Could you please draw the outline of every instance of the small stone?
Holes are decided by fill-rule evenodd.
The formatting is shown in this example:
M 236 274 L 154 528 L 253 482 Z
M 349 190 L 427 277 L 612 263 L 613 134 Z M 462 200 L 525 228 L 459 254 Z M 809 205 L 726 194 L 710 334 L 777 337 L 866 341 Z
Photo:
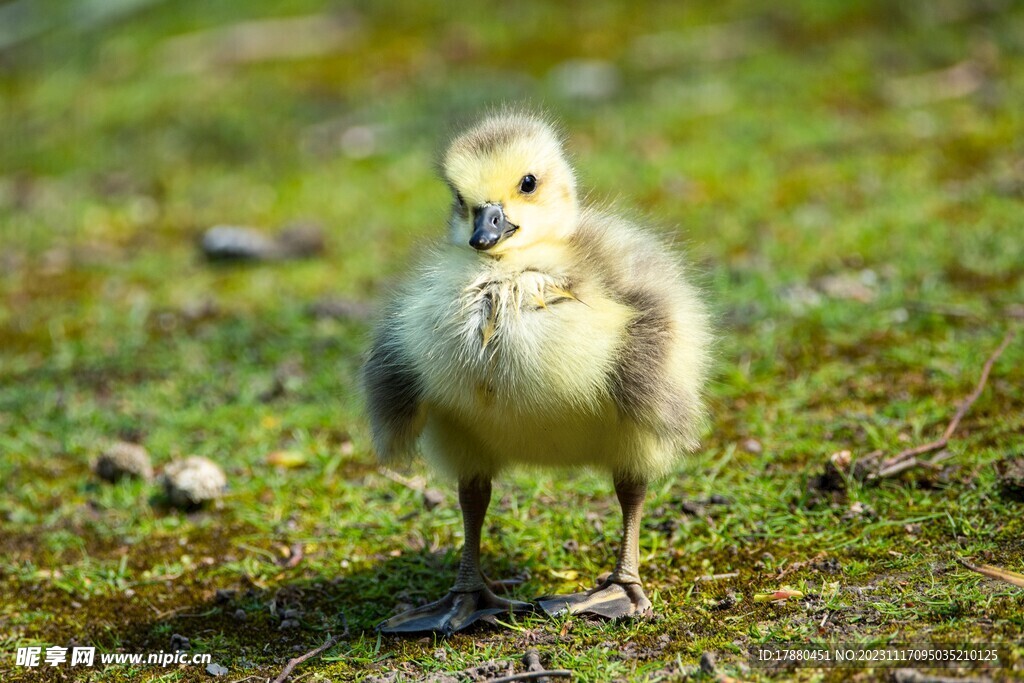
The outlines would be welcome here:
M 606 100 L 614 96 L 620 88 L 621 76 L 617 67 L 612 63 L 601 60 L 570 60 L 562 63 L 553 69 L 550 75 L 551 82 L 558 91 L 567 98 L 586 101 L 599 101 Z
M 714 675 L 716 668 L 716 663 L 715 656 L 710 652 L 705 652 L 701 655 L 700 662 L 700 667 L 701 671 L 708 675 Z
M 423 491 L 423 498 L 424 504 L 427 510 L 432 510 L 440 505 L 444 502 L 444 495 L 440 490 L 429 488 Z
M 726 610 L 730 609 L 736 605 L 738 601 L 738 595 L 732 590 L 726 592 L 725 596 L 713 604 L 712 609 L 717 610 Z
M 812 309 L 819 307 L 822 302 L 822 297 L 819 292 L 805 285 L 798 283 L 781 289 L 778 294 L 788 306 L 791 312 L 797 315 L 801 315 Z
M 233 616 L 236 621 L 243 621 L 241 622 L 247 621 L 247 612 L 243 609 L 239 608 L 234 612 Z
M 223 676 L 229 673 L 228 668 L 216 663 L 211 663 L 206 666 L 206 671 L 209 675 L 217 677 L 219 676 Z
M 116 442 L 104 451 L 93 465 L 93 470 L 97 476 L 106 481 L 115 482 L 122 478 L 137 478 L 145 480 L 151 479 L 153 475 L 153 470 L 148 452 L 141 445 L 125 442 Z
M 681 504 L 682 511 L 687 514 L 693 516 L 699 516 L 703 515 L 704 511 L 703 507 L 698 503 L 691 501 L 683 501 Z
M 1024 501 L 1024 457 L 1007 457 L 995 463 L 997 478 L 1003 496 L 1012 500 Z
M 318 225 L 304 223 L 290 226 L 274 236 L 269 236 L 259 230 L 245 226 L 218 225 L 207 230 L 200 239 L 200 248 L 207 259 L 214 262 L 245 261 L 271 261 L 294 258 L 309 258 L 324 252 L 325 242 L 323 231 Z
M 852 460 L 852 452 L 848 450 L 841 450 L 830 455 L 829 461 L 839 473 L 844 473 L 849 471 Z
M 870 519 L 875 517 L 876 515 L 873 509 L 869 506 L 860 501 L 855 501 L 850 506 L 846 512 L 841 517 L 842 521 L 851 521 L 860 518 Z
M 340 147 L 345 155 L 353 159 L 364 159 L 373 155 L 377 148 L 377 134 L 374 128 L 370 126 L 357 125 L 349 128 L 343 132 L 340 138 Z
M 199 456 L 191 456 L 181 460 L 173 461 L 164 468 L 162 483 L 165 491 L 172 505 L 186 509 L 198 507 L 221 496 L 227 484 L 226 476 L 220 467 L 210 460 Z
M 562 547 L 567 553 L 571 554 L 575 554 L 579 552 L 579 542 L 575 539 L 569 539 L 563 543 Z
M 295 609 L 287 609 L 282 611 L 282 618 L 286 620 L 293 619 L 297 619 L 301 617 L 302 611 Z
M 286 619 L 281 622 L 279 626 L 279 630 L 286 630 L 295 629 L 300 627 L 300 622 L 296 619 Z
M 171 651 L 190 650 L 190 642 L 188 638 L 176 633 L 172 635 L 170 642 L 170 647 Z
M 752 438 L 748 438 L 743 443 L 743 447 L 746 452 L 753 454 L 761 454 L 763 450 L 762 444 L 757 440 Z
M 216 604 L 224 604 L 231 601 L 235 598 L 236 592 L 235 590 L 217 589 L 215 592 L 214 600 Z
M 279 249 L 274 240 L 253 228 L 242 226 L 218 225 L 207 230 L 201 238 L 200 247 L 207 259 L 214 261 L 270 260 L 279 257 Z
M 874 287 L 877 283 L 877 275 L 867 268 L 859 273 L 842 273 L 821 277 L 817 283 L 817 288 L 827 296 L 834 299 L 851 300 L 866 303 L 873 301 L 876 295 Z
M 438 648 L 433 651 L 433 655 L 434 659 L 440 662 L 444 662 L 447 661 L 447 653 L 445 649 L 441 648 Z

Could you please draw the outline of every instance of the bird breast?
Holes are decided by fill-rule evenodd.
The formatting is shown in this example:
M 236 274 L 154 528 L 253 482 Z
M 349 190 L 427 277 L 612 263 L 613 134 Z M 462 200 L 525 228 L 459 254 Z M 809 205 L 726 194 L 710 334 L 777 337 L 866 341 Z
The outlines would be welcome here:
M 493 358 L 504 337 L 528 334 L 523 325 L 523 316 L 568 301 L 578 301 L 572 292 L 567 278 L 557 278 L 535 271 L 526 271 L 513 278 L 493 278 L 489 273 L 477 278 L 463 291 L 463 304 L 466 308 L 466 341 L 470 347 L 475 346 L 473 336 L 479 343 L 479 353 Z M 495 345 L 487 352 L 493 341 Z
M 594 413 L 603 410 L 609 399 L 607 378 L 630 315 L 628 309 L 601 295 L 599 291 L 571 278 L 533 270 L 506 272 L 492 266 L 469 273 L 434 272 L 419 290 L 406 317 L 406 339 L 411 340 L 410 354 L 423 381 L 426 400 L 456 413 L 488 419 L 500 416 L 550 415 L 552 411 Z

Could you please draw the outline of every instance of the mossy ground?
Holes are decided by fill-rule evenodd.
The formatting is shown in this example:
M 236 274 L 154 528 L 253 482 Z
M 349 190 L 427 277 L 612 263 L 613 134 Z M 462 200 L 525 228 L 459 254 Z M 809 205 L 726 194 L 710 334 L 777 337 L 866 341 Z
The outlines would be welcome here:
M 202 667 L 26 670 L 13 667 L 17 645 L 87 643 L 108 651 L 166 651 L 175 632 L 229 669 L 228 681 L 273 677 L 287 659 L 349 626 L 350 636 L 298 672 L 308 681 L 361 679 L 395 670 L 412 680 L 496 660 L 517 661 L 528 646 L 581 681 L 674 679 L 706 651 L 718 652 L 721 669 L 746 680 L 842 680 L 854 671 L 744 671 L 743 646 L 770 640 L 1001 642 L 1013 668 L 989 673 L 997 679 L 1024 675 L 1024 592 L 960 567 L 957 556 L 1024 570 L 1024 507 L 1000 494 L 992 463 L 1024 451 L 1024 342 L 1011 343 L 950 447 L 949 470 L 866 486 L 850 480 L 844 497 L 817 494 L 807 486 L 834 451 L 892 452 L 937 436 L 1007 328 L 1024 315 L 1024 10 L 1011 2 L 796 2 L 770 9 L 762 3 L 505 3 L 440 9 L 429 3 L 358 3 L 338 15 L 349 28 L 329 55 L 182 70 L 172 37 L 253 19 L 337 11 L 321 1 L 210 3 L 144 2 L 133 13 L 103 15 L 100 3 L 52 3 L 39 15 L 40 34 L 0 51 L 0 591 L 0 671 L 5 679 L 206 681 Z M 375 469 L 355 379 L 367 332 L 365 320 L 311 317 L 307 307 L 324 296 L 373 301 L 423 241 L 441 234 L 448 199 L 431 160 L 448 124 L 499 101 L 541 103 L 564 122 L 584 187 L 677 233 L 718 313 L 720 339 L 706 447 L 652 492 L 642 538 L 644 569 L 658 619 L 626 625 L 531 618 L 446 639 L 381 639 L 371 627 L 399 605 L 439 596 L 447 586 L 462 534 L 457 503 L 447 482 L 427 480 L 445 494 L 437 508 Z M 620 525 L 607 480 L 592 473 L 521 473 L 498 484 L 484 543 L 486 569 L 494 576 L 526 575 L 517 597 L 576 589 L 611 566 Z M 226 468 L 232 488 L 221 505 L 189 514 L 171 511 L 140 481 L 103 485 L 90 476 L 89 461 L 115 438 L 140 441 L 160 463 L 197 452 Z M 275 228 L 303 219 L 325 226 L 330 250 L 310 261 L 236 268 L 209 266 L 196 255 L 195 235 L 218 222 Z M 596 102 L 568 100 L 549 73 L 563 59 L 606 59 L 621 76 L 613 96 Z M 784 585 L 800 588 L 808 597 L 779 604 L 754 603 L 754 595 Z M 266 462 L 280 448 L 302 453 L 308 466 L 280 471 Z M 278 628 L 288 609 L 301 611 L 298 629 Z M 186 51 L 201 58 L 217 39 Z M 717 494 L 726 504 L 691 505 Z M 290 378 L 271 392 L 282 367 Z

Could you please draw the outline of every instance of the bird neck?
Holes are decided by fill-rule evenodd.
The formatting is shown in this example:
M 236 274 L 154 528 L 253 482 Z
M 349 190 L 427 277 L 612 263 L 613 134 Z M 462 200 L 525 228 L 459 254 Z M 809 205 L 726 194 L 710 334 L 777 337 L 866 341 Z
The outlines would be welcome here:
M 499 269 L 515 273 L 527 271 L 538 271 L 555 275 L 563 275 L 568 271 L 572 260 L 570 245 L 564 240 L 546 240 L 533 243 L 521 248 L 513 249 L 501 253 L 495 260 L 494 266 Z

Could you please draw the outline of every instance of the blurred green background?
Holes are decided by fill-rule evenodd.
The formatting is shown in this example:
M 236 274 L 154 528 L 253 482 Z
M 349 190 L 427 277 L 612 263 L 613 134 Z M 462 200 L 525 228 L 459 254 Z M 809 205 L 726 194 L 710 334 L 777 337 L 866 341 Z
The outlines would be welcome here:
M 573 669 L 578 680 L 675 680 L 690 673 L 703 651 L 717 652 L 725 672 L 750 680 L 774 676 L 745 669 L 740 647 L 765 640 L 910 638 L 1010 642 L 1024 629 L 1021 590 L 968 572 L 953 561 L 957 555 L 1022 570 L 1022 506 L 1002 489 L 992 464 L 1022 454 L 1021 337 L 1008 348 L 953 443 L 948 467 L 868 486 L 852 481 L 824 495 L 811 482 L 833 451 L 890 453 L 937 436 L 1006 330 L 1024 317 L 1024 7 L 1006 0 L 625 3 L 167 2 L 158 0 L 0 1 L 0 593 L 0 670 L 7 680 L 87 676 L 69 667 L 40 672 L 12 667 L 17 645 L 87 642 L 109 651 L 159 651 L 178 632 L 229 669 L 230 680 L 274 675 L 288 658 L 349 625 L 350 634 L 322 660 L 303 666 L 313 680 L 442 678 L 493 661 L 504 667 L 535 646 L 550 666 Z M 449 198 L 432 165 L 450 132 L 501 102 L 540 107 L 561 123 L 587 196 L 648 218 L 684 250 L 716 311 L 721 336 L 706 449 L 653 491 L 642 539 L 649 588 L 662 619 L 627 626 L 536 619 L 437 642 L 379 640 L 371 626 L 399 608 L 438 596 L 447 586 L 462 533 L 450 485 L 420 470 L 390 478 L 375 469 L 355 380 L 368 329 L 366 314 L 426 241 L 442 237 Z M 521 473 L 497 489 L 484 548 L 490 574 L 527 576 L 520 598 L 587 585 L 611 564 L 620 524 L 605 481 L 595 474 Z M 157 465 L 197 452 L 224 466 L 232 489 L 221 504 L 189 515 L 166 509 L 147 482 L 99 483 L 88 470 L 98 452 L 119 438 L 145 444 Z M 222 224 L 249 226 L 268 235 L 298 224 L 322 231 L 327 249 L 311 259 L 237 266 L 209 264 L 196 246 L 205 229 Z M 92 680 L 206 680 L 203 669 L 112 668 L 88 673 Z M 799 585 L 808 597 L 781 605 L 753 603 L 755 592 Z M 423 488 L 441 490 L 440 505 L 426 509 Z M 299 626 L 281 629 L 284 609 L 294 611 Z

